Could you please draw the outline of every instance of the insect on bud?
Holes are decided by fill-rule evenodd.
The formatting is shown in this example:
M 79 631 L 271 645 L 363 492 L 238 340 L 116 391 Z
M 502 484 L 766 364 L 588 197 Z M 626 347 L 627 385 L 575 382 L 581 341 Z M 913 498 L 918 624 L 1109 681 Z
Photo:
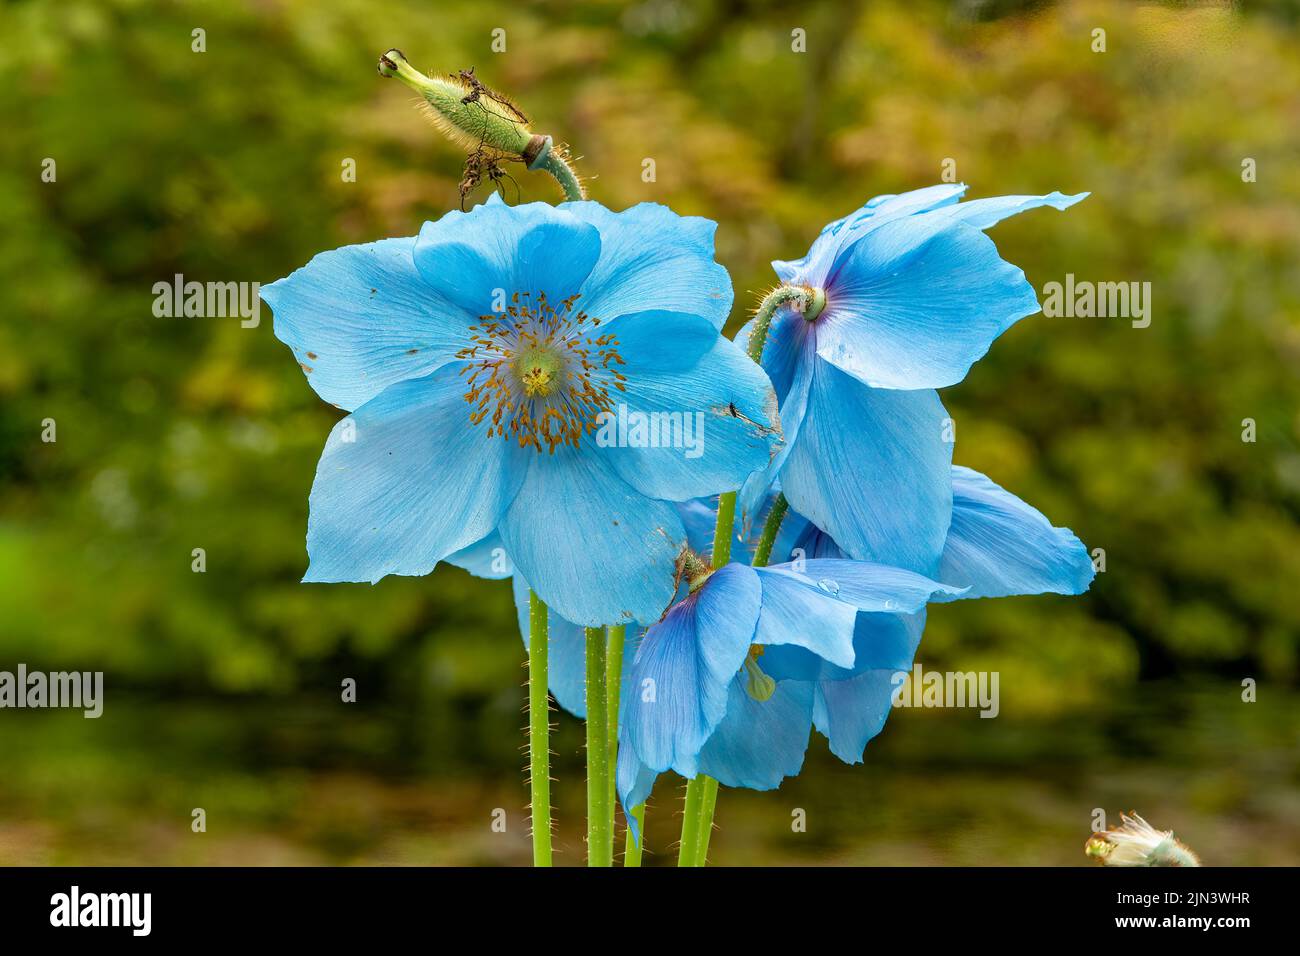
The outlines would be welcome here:
M 472 68 L 443 79 L 426 76 L 410 64 L 400 50 L 390 49 L 382 55 L 378 63 L 378 72 L 385 77 L 395 77 L 420 94 L 434 123 L 444 135 L 467 150 L 487 148 L 521 159 L 533 138 L 526 116 L 505 98 L 487 88 L 475 76 Z

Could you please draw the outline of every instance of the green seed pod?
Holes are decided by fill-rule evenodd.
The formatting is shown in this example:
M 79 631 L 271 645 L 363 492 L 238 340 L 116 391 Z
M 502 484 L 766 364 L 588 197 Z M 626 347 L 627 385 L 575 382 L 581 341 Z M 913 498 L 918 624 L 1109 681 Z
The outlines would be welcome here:
M 454 142 L 468 150 L 477 148 L 481 145 L 515 156 L 523 156 L 533 136 L 523 113 L 503 98 L 484 87 L 474 79 L 472 69 L 445 80 L 427 76 L 412 67 L 400 51 L 392 48 L 381 57 L 378 68 L 381 75 L 398 78 L 421 95 L 434 122 L 441 132 Z
M 527 115 L 508 99 L 476 79 L 472 68 L 442 79 L 427 76 L 413 67 L 399 50 L 390 49 L 379 59 L 378 72 L 385 77 L 396 77 L 420 94 L 426 111 L 442 133 L 473 156 L 483 151 L 522 162 L 530 169 L 547 172 L 557 181 L 569 200 L 585 199 L 585 190 L 571 166 L 563 149 L 554 146 L 551 137 L 532 132 Z

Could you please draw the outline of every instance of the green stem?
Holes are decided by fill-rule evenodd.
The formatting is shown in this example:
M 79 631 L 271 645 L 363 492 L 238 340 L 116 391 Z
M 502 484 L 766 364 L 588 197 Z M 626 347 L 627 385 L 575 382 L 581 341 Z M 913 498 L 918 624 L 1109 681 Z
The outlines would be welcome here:
M 713 828 L 713 819 L 718 794 L 719 784 L 717 780 L 711 777 L 705 777 L 700 816 L 701 821 L 698 839 L 697 866 L 703 867 L 707 865 L 707 857 L 710 840 Z
M 609 626 L 608 631 L 608 640 L 606 670 L 607 697 L 608 781 L 611 834 L 612 842 L 616 820 L 616 796 L 615 777 L 617 765 L 619 716 L 624 649 L 626 633 L 626 626 Z
M 552 148 L 537 163 L 529 168 L 546 172 L 552 176 L 560 186 L 567 201 L 581 201 L 586 199 L 585 191 L 575 171 L 561 155 Z
M 612 834 L 610 808 L 609 765 L 606 683 L 606 636 L 603 627 L 585 628 L 586 646 L 586 707 L 588 838 L 588 865 L 592 867 L 612 867 Z
M 551 806 L 550 799 L 548 663 L 548 609 L 536 593 L 529 591 L 529 752 L 531 815 L 534 865 L 544 867 L 552 866 Z
M 698 774 L 695 778 L 689 781 L 686 790 L 678 863 L 678 867 L 693 867 L 698 865 L 699 840 L 705 776 Z
M 627 829 L 625 846 L 624 867 L 641 867 L 643 848 L 646 835 L 644 823 L 646 807 L 644 803 L 630 810 L 631 817 L 635 820 L 641 835 L 640 844 L 634 839 L 631 827 Z
M 724 566 L 730 561 L 731 545 L 734 529 L 735 512 L 737 497 L 736 491 L 720 494 L 719 498 L 711 562 L 715 570 Z
M 760 538 L 756 546 L 752 562 L 752 567 L 763 567 L 768 564 L 773 546 L 781 524 L 788 510 L 788 503 L 783 494 L 778 493 L 770 509 Z

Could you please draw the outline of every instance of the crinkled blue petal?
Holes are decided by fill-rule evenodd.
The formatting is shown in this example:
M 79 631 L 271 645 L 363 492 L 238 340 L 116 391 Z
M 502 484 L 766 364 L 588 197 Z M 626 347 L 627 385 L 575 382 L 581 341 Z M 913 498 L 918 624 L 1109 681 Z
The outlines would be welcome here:
M 952 470 L 953 490 L 953 516 L 938 576 L 948 583 L 971 588 L 963 597 L 995 597 L 1043 593 L 1080 594 L 1087 590 L 1095 574 L 1087 548 L 1069 529 L 1053 527 L 1045 516 L 980 473 L 955 465 Z
M 965 184 L 939 184 L 896 195 L 892 194 L 874 197 L 856 211 L 825 226 L 804 258 L 792 261 L 776 261 L 771 264 L 783 283 L 822 286 L 843 250 L 865 232 L 886 221 L 958 203 L 967 188 Z
M 510 577 L 514 572 L 513 564 L 506 553 L 499 534 L 495 531 L 479 541 L 448 556 L 446 562 L 463 569 L 477 577 L 494 580 Z
M 488 440 L 469 424 L 463 384 L 454 366 L 445 366 L 426 377 L 396 383 L 335 425 L 322 454 L 311 493 L 307 545 L 310 561 L 305 582 L 377 581 L 388 574 L 426 575 L 438 562 L 489 535 L 523 483 L 528 455 L 511 442 Z
M 951 443 L 945 440 L 947 413 L 935 392 L 872 389 L 820 359 L 815 364 L 805 418 L 781 471 L 782 489 L 793 508 L 831 535 L 843 550 L 857 559 L 874 561 L 932 575 L 937 569 L 951 517 Z
M 427 285 L 416 270 L 413 259 L 415 237 L 348 246 L 318 254 L 309 263 L 288 276 L 261 288 L 261 297 L 274 309 L 274 334 L 291 348 L 310 385 L 325 401 L 352 412 L 395 382 L 422 377 L 450 360 L 466 343 L 474 317 Z
M 714 234 L 718 224 L 706 218 L 676 215 L 669 207 L 645 202 L 616 214 L 596 202 L 565 202 L 558 208 L 599 229 L 601 237 L 601 255 L 582 289 L 578 306 L 592 315 L 608 321 L 630 313 L 651 310 L 692 313 L 704 317 L 720 331 L 730 311 L 733 295 L 730 278 L 724 267 L 714 261 Z
M 752 641 L 759 614 L 761 589 L 754 569 L 732 563 L 714 572 L 701 587 L 670 609 L 664 618 L 646 631 L 633 662 L 628 689 L 621 702 L 620 739 L 623 746 L 632 748 L 641 762 L 657 772 L 672 769 L 687 777 L 695 776 L 699 751 L 727 712 L 728 686 L 742 666 Z
M 981 229 L 988 229 L 1010 216 L 1036 208 L 1047 206 L 1062 211 L 1090 196 L 1090 192 L 1068 195 L 1055 191 L 1049 194 L 1040 196 L 1024 195 L 992 197 L 970 201 L 944 207 L 942 214 Z
M 605 413 L 593 439 L 625 482 L 649 496 L 674 502 L 735 489 L 752 473 L 767 466 L 781 438 L 774 393 L 764 371 L 732 342 L 719 336 L 705 318 L 677 313 L 653 312 L 627 315 L 608 326 L 625 360 L 623 388 L 614 395 L 616 405 Z
M 994 243 L 980 230 L 952 218 L 948 208 L 886 222 L 860 236 L 843 253 L 826 287 L 827 305 L 816 325 L 817 355 L 866 384 L 878 388 L 903 389 L 941 388 L 961 382 L 974 362 L 986 353 L 994 339 L 1018 320 L 1039 310 L 1036 294 L 1021 269 L 1002 259 Z
M 745 679 L 738 675 L 729 683 L 726 715 L 703 748 L 699 760 L 699 771 L 717 780 L 724 786 L 763 790 L 776 789 L 784 778 L 797 775 L 802 767 L 812 727 L 814 684 L 794 680 L 778 682 L 772 696 L 767 701 L 758 701 L 747 693 Z
M 602 253 L 599 230 L 570 213 L 541 202 L 509 207 L 494 196 L 468 213 L 453 210 L 436 222 L 425 223 L 417 239 L 413 253 L 415 265 L 426 284 L 473 316 L 504 313 L 510 304 L 538 306 L 542 293 L 553 308 L 559 308 L 560 301 L 580 291 Z
M 816 338 L 806 332 L 807 323 L 798 317 L 798 325 L 782 324 L 775 330 L 775 338 L 769 338 L 770 349 L 764 350 L 764 366 L 770 373 L 774 370 L 782 377 L 789 368 L 789 385 L 780 401 L 779 416 L 783 441 L 765 468 L 750 475 L 739 489 L 737 507 L 744 534 L 748 535 L 753 527 L 761 505 L 766 501 L 792 449 L 796 446 L 808 407 L 817 361 L 815 353 Z
M 626 483 L 604 455 L 584 445 L 580 450 L 561 445 L 553 454 L 530 451 L 526 477 L 498 526 L 509 557 L 547 605 L 565 619 L 584 626 L 657 621 L 672 598 L 676 584 L 676 560 L 686 540 L 680 517 L 672 503 L 646 497 Z

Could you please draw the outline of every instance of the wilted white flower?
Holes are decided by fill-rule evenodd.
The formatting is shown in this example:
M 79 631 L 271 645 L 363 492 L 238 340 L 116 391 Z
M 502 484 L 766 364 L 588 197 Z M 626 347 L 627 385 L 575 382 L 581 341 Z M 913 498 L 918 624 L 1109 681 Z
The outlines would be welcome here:
M 1107 866 L 1136 867 L 1197 867 L 1201 865 L 1195 853 L 1175 838 L 1172 831 L 1158 831 L 1134 811 L 1131 815 L 1121 813 L 1121 827 L 1095 834 L 1086 843 L 1085 854 Z

